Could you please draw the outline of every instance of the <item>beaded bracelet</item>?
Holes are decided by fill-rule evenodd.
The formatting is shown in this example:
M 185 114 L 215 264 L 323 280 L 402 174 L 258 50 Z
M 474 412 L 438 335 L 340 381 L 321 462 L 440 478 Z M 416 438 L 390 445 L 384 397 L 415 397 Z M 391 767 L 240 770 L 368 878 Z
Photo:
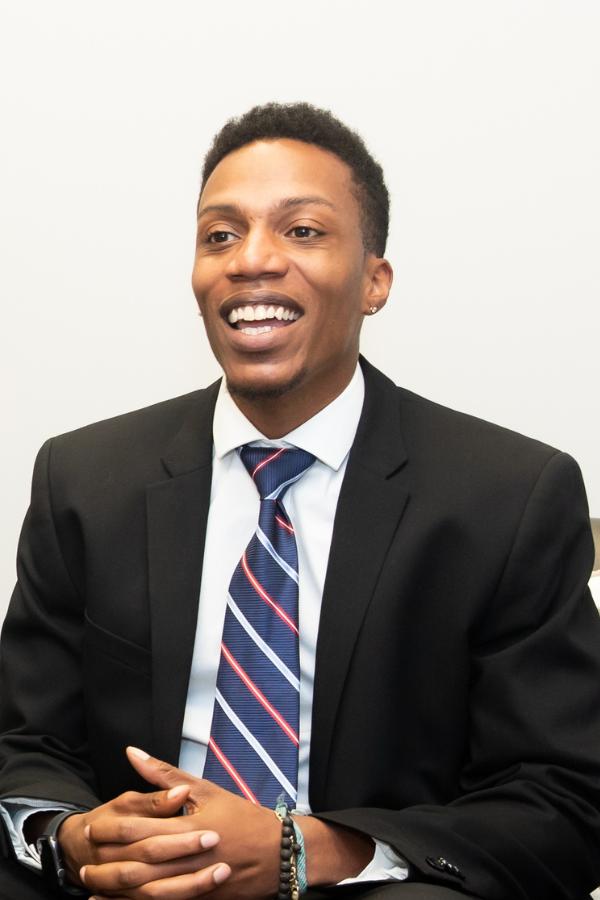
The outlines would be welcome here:
M 297 860 L 302 848 L 296 839 L 296 834 L 293 821 L 290 815 L 288 805 L 280 799 L 275 809 L 275 813 L 282 824 L 282 833 L 280 851 L 280 858 L 279 887 L 276 900 L 299 900 L 300 890 L 298 879 Z

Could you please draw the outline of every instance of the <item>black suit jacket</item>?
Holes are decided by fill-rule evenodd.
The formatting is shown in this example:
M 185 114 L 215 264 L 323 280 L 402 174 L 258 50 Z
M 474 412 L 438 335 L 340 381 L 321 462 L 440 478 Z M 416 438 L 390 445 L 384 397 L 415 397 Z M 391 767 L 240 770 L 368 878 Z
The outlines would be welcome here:
M 570 457 L 540 443 L 439 406 L 399 388 L 363 360 L 366 383 L 365 404 L 338 503 L 319 628 L 310 763 L 310 802 L 317 815 L 360 829 L 395 846 L 420 878 L 440 881 L 489 900 L 581 900 L 600 880 L 600 630 L 587 586 L 593 555 L 586 501 L 579 470 Z M 91 807 L 127 789 L 143 787 L 124 759 L 123 747 L 130 743 L 177 763 L 193 648 L 211 478 L 212 420 L 217 384 L 207 389 L 47 441 L 36 462 L 31 501 L 20 542 L 17 586 L 4 627 L 0 721 L 0 795 L 47 797 Z

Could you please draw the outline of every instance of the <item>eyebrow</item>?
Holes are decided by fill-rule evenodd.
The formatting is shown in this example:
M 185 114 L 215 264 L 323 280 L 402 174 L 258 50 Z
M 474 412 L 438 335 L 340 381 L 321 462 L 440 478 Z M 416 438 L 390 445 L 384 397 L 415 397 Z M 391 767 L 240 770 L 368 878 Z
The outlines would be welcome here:
M 278 202 L 272 207 L 272 211 L 278 211 L 305 205 L 322 205 L 334 210 L 336 209 L 334 204 L 328 200 L 319 196 L 315 195 L 311 196 L 289 197 Z M 237 204 L 224 203 L 226 204 L 213 204 L 203 207 L 198 213 L 198 219 L 207 214 L 214 212 L 228 215 L 243 216 L 243 209 Z

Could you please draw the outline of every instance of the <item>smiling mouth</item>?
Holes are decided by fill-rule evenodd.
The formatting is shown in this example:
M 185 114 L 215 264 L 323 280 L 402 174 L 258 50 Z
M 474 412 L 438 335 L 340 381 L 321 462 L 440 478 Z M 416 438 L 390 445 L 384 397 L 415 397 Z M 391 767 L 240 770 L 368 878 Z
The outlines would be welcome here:
M 265 334 L 277 329 L 290 326 L 300 318 L 301 314 L 298 310 L 282 305 L 262 303 L 257 304 L 245 304 L 234 307 L 225 315 L 230 327 L 249 335 Z

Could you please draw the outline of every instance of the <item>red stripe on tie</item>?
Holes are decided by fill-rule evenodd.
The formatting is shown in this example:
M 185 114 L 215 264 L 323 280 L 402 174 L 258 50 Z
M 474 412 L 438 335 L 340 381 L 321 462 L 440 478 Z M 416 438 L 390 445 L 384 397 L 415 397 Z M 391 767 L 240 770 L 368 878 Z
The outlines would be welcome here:
M 300 635 L 298 629 L 295 623 L 275 600 L 273 600 L 256 578 L 250 569 L 247 560 L 245 551 L 241 560 L 242 568 L 248 579 L 260 597 L 271 606 L 274 611 L 296 635 Z
M 223 767 L 238 786 L 246 798 L 256 805 L 260 805 L 257 799 L 251 790 L 225 755 L 218 746 L 211 736 L 209 739 L 209 747 L 215 755 Z
M 295 533 L 293 528 L 290 523 L 285 522 L 282 518 L 275 514 L 275 519 L 277 523 L 291 534 Z
M 296 733 L 283 717 L 270 703 L 264 695 L 232 655 L 224 643 L 222 642 L 221 647 L 222 653 L 236 673 L 263 707 L 276 722 L 295 745 L 299 747 L 299 740 Z
M 285 452 L 286 452 L 286 448 L 280 448 L 274 453 L 270 456 L 265 459 L 256 466 L 252 473 L 252 478 L 254 479 L 256 474 L 260 470 L 265 466 L 276 459 L 280 456 Z

